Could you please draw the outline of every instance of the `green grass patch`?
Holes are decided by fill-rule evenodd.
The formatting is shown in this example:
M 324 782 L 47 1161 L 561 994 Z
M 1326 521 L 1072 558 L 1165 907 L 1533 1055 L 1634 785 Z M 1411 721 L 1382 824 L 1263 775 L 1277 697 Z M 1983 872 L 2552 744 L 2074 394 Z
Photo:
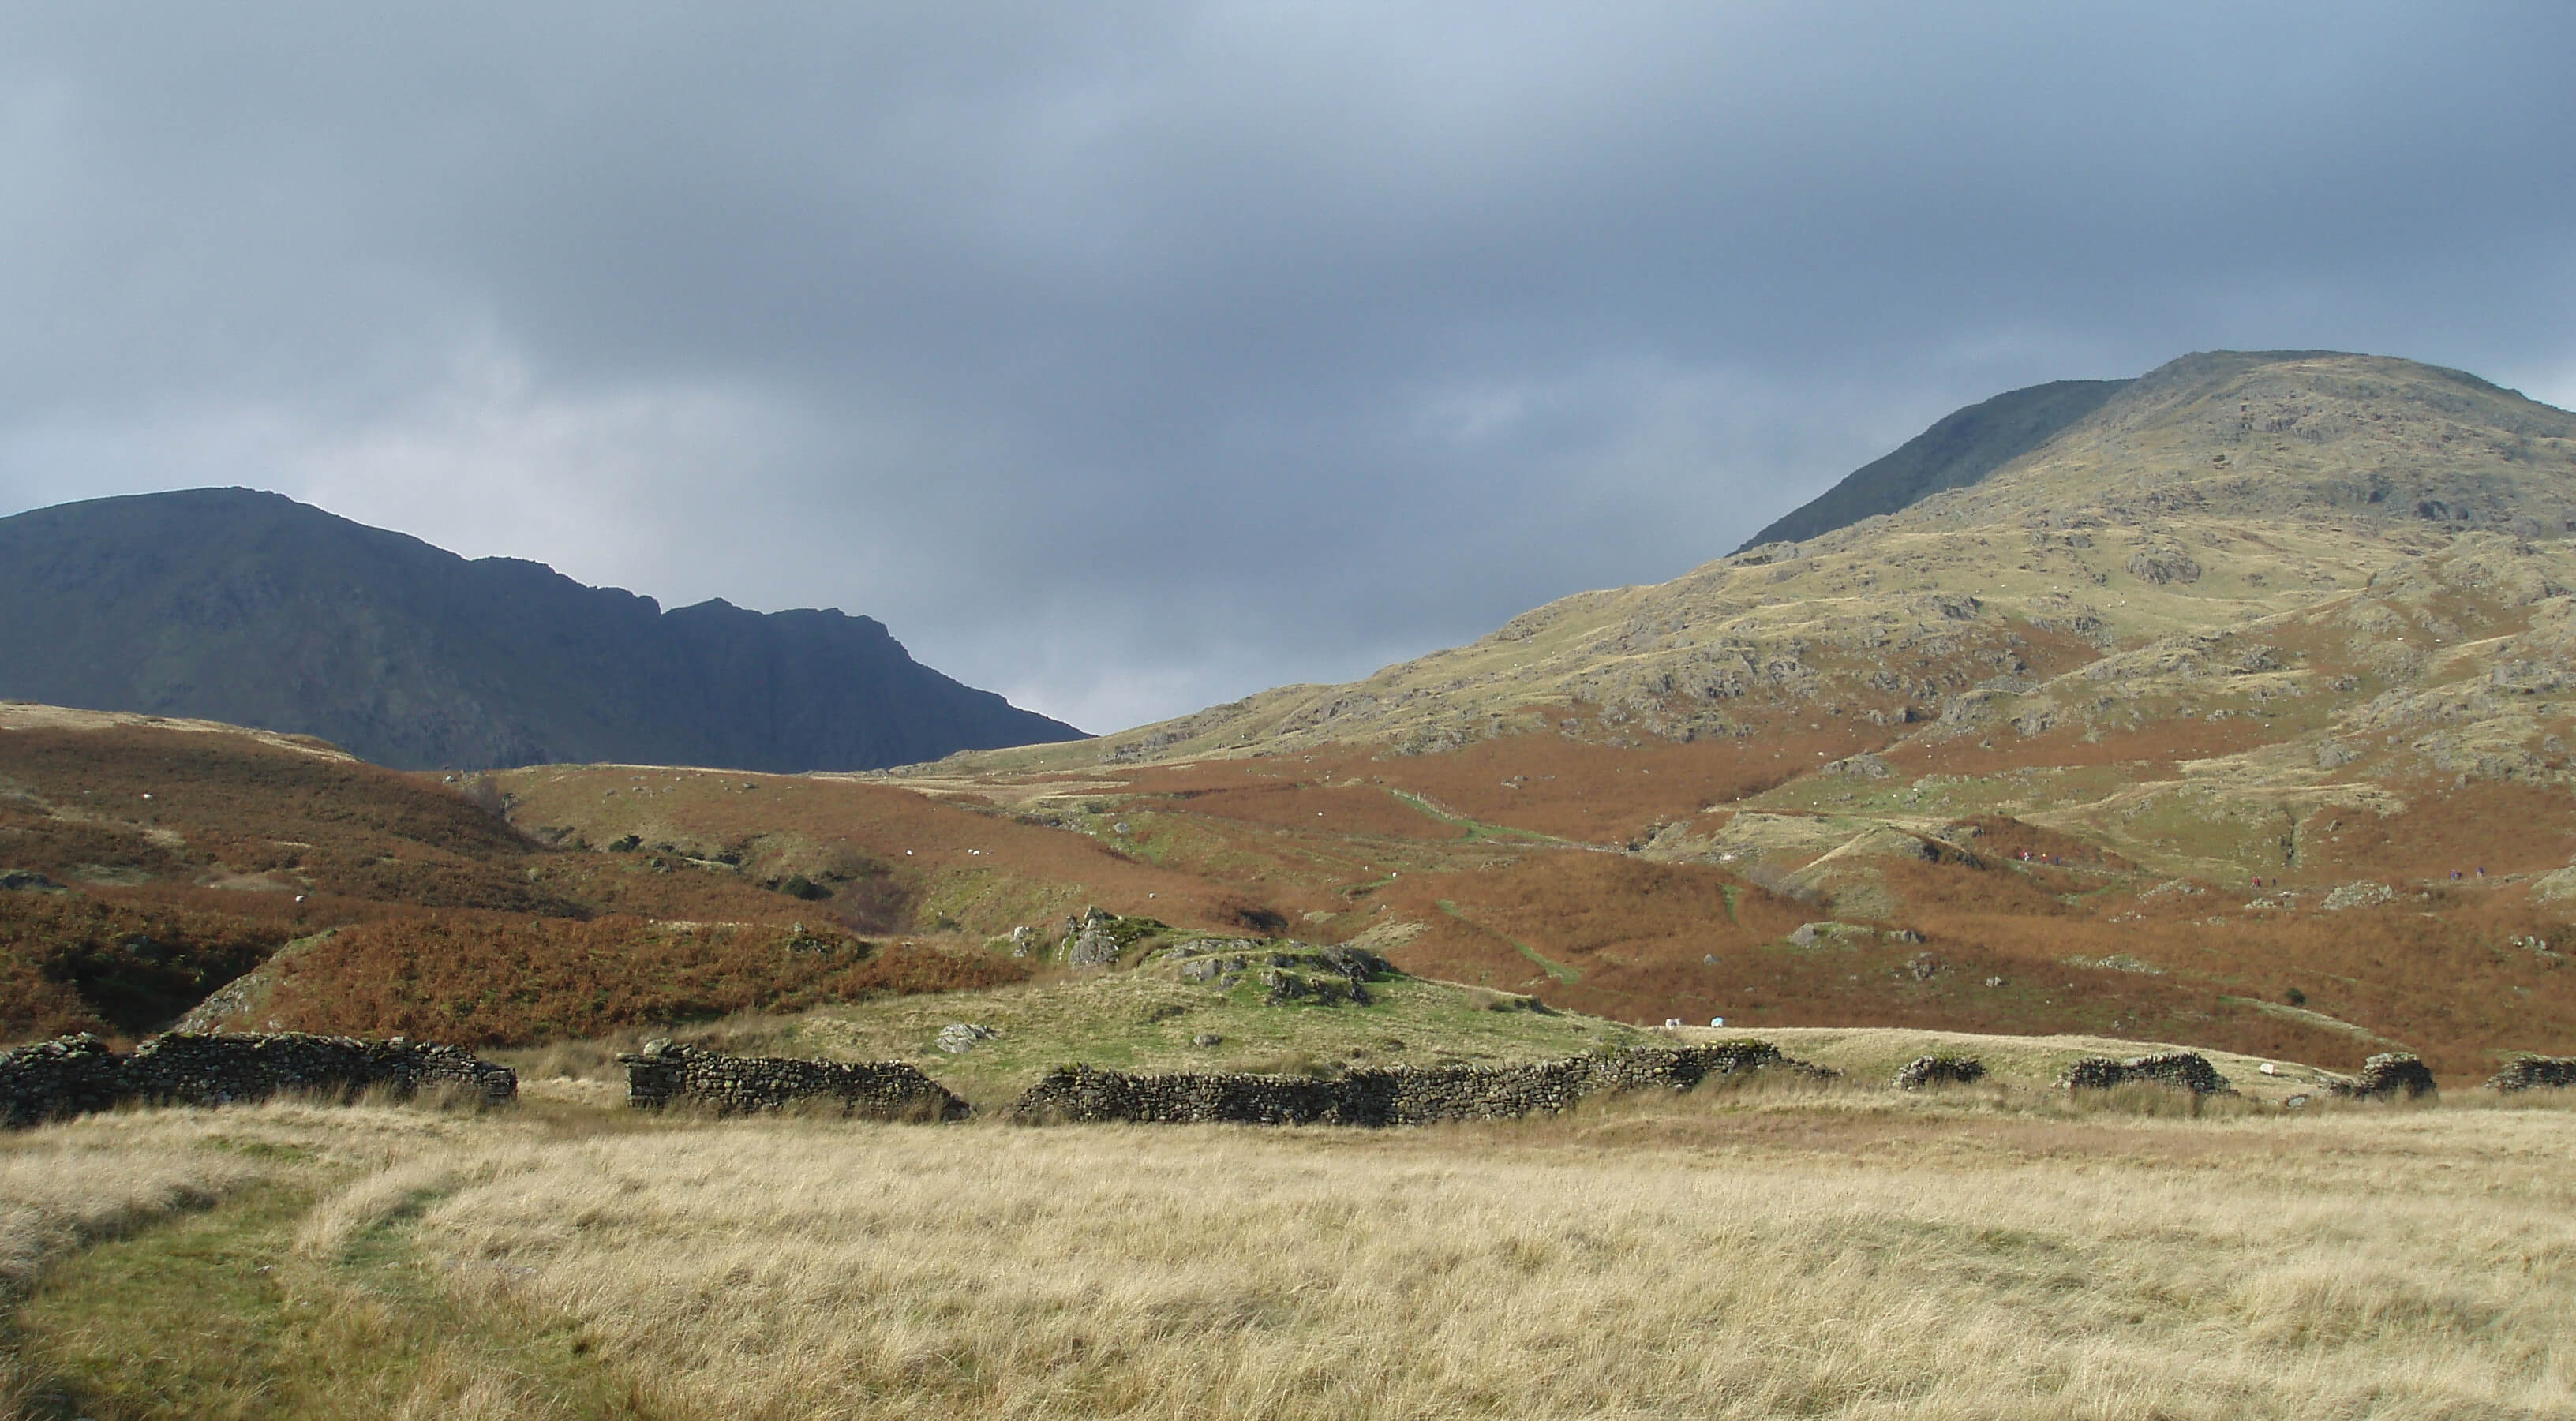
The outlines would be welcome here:
M 985 1111 L 1007 1105 L 1049 1068 L 1071 1062 L 1139 1072 L 1501 1063 L 1555 1059 L 1649 1038 L 1633 1026 L 1578 1014 L 1491 1010 L 1494 992 L 1458 984 L 1394 975 L 1367 984 L 1369 1004 L 1268 1003 L 1257 974 L 1229 989 L 1180 979 L 1176 964 L 1158 959 L 1131 970 L 1090 973 L 993 991 L 879 1001 L 821 1009 L 796 1019 L 774 1051 L 841 1059 L 908 1059 Z M 933 1044 L 941 1027 L 958 1021 L 988 1026 L 998 1035 L 961 1054 L 946 1054 Z
M 92 1247 L 52 1268 L 19 1311 L 14 1331 L 23 1369 L 38 1379 L 27 1410 L 31 1417 L 282 1421 L 446 1414 L 501 1403 L 510 1415 L 612 1417 L 638 1415 L 628 1390 L 603 1367 L 571 1325 L 460 1305 L 411 1246 L 410 1228 L 430 1197 L 359 1233 L 330 1262 L 297 1255 L 292 1244 L 310 1208 L 348 1174 L 331 1171 L 249 1191 L 212 1209 Z

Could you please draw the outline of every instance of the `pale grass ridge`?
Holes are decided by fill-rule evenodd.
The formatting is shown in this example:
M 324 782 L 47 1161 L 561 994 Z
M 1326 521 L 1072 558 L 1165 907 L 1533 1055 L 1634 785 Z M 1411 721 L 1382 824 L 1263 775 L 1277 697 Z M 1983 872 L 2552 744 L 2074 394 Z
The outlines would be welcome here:
M 334 1106 L 284 1099 L 214 1111 L 178 1109 L 121 1110 L 0 1137 L 0 1302 L 13 1301 L 34 1283 L 49 1262 L 85 1244 L 141 1227 L 180 1210 L 206 1207 L 237 1191 L 268 1181 L 278 1172 L 275 1150 L 288 1149 L 371 1170 L 395 1170 L 428 1140 L 458 1134 L 459 1123 L 425 1110 Z M 359 1189 L 372 1188 L 381 1175 L 371 1173 Z
M 205 1206 L 234 1190 L 264 1178 L 267 1171 L 249 1160 L 187 1151 L 136 1150 L 132 1137 L 133 1116 L 112 1116 L 85 1123 L 89 1128 L 32 1132 L 0 1153 L 0 1302 L 12 1302 L 32 1285 L 47 1263 L 91 1241 L 120 1233 L 181 1209 Z
M 422 1236 L 492 1302 L 578 1319 L 675 1414 L 716 1416 L 1305 1417 L 1777 1415 L 1959 1417 L 2563 1414 L 2576 1409 L 2576 1353 L 2562 1328 L 2576 1279 L 2576 1221 L 2553 1163 L 2576 1138 L 2565 1113 L 2455 1112 L 2295 1121 L 2117 1123 L 2110 1155 L 2008 1152 L 2000 1162 L 1901 1142 L 1846 1156 L 1597 1147 L 1578 1126 L 1432 1132 L 1396 1139 L 1230 1129 L 914 1130 L 765 1123 L 603 1139 L 519 1160 L 430 1209 Z M 2240 1136 L 2226 1161 L 2145 1164 L 2116 1157 L 2252 1129 L 2307 1136 L 2288 1165 L 2246 1169 L 2266 1151 Z M 1603 1137 L 1670 1126 L 1634 1108 L 1597 1117 Z M 2319 1131 L 2359 1137 L 2349 1162 L 2317 1152 Z
M 1207 1127 L 905 1127 L 776 1117 L 705 1124 L 527 1111 L 478 1116 L 293 1104 L 97 1116 L 0 1140 L 0 1191 L 26 1257 L 77 1239 L 34 1227 L 112 1229 L 261 1183 L 311 1196 L 277 1240 L 277 1278 L 315 1353 L 268 1414 L 514 1417 L 593 1414 L 601 1396 L 645 1417 L 1528 1417 L 2135 1418 L 2555 1416 L 2576 1413 L 2576 1351 L 2562 1323 L 2576 1301 L 2576 1111 L 2471 1105 L 2181 1118 L 2040 1110 L 2008 1092 L 1895 1093 L 1785 1086 L 1597 1101 L 1561 1118 L 1388 1132 Z M 510 1342 L 574 1337 L 602 1387 L 565 1391 L 573 1375 Z M 398 1277 L 453 1317 L 405 1316 Z M 408 1372 L 367 1370 L 400 1343 L 420 1358 Z

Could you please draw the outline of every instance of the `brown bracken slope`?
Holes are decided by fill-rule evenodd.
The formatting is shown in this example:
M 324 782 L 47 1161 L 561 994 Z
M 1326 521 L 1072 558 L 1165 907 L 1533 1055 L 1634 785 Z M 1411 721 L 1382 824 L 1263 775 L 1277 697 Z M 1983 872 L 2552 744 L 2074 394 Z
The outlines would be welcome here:
M 2357 356 L 2219 354 L 2176 361 L 1975 484 L 1801 543 L 1754 548 L 1662 585 L 1588 594 L 1530 612 L 1483 640 L 1337 687 L 1294 687 L 1096 741 L 970 755 L 881 775 L 782 777 L 643 765 L 542 766 L 459 783 L 388 773 L 271 738 L 0 714 L 0 867 L 39 871 L 70 891 L 0 893 L 11 1033 L 88 1021 L 121 1030 L 252 961 L 227 1020 L 526 1041 L 1047 971 L 1068 917 L 1094 905 L 1201 931 L 1363 944 L 1409 969 L 1628 1020 L 2086 1033 L 2204 1045 L 2349 1067 L 2379 1049 L 2418 1049 L 2445 1075 L 2482 1074 L 2512 1051 L 2576 1052 L 2576 765 L 2576 418 L 2449 371 Z M 90 960 L 135 937 L 185 946 L 152 993 L 115 995 Z

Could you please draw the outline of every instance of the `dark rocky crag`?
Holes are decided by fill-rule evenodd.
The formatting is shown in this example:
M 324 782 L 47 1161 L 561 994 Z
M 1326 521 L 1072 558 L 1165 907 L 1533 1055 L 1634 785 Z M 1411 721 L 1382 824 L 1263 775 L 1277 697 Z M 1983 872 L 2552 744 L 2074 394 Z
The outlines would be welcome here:
M 482 1061 L 460 1048 L 394 1039 L 381 1041 L 294 1033 L 224 1035 L 169 1033 L 146 1040 L 130 1056 L 121 1056 L 94 1037 L 81 1034 L 0 1051 L 0 1123 L 20 1127 L 113 1108 L 124 1103 L 206 1106 L 260 1101 L 283 1093 L 345 1098 L 379 1086 L 402 1098 L 439 1085 L 466 1089 L 495 1104 L 516 1097 L 517 1077 L 509 1068 Z
M 1828 491 L 1755 533 L 1736 552 L 1771 543 L 1804 541 L 1874 516 L 1894 513 L 1943 490 L 1971 485 L 2032 450 L 2099 408 L 2132 382 L 2121 380 L 2062 380 L 2008 392 L 1951 413 L 1893 451 L 1853 472 Z
M 877 621 L 826 609 L 759 614 L 717 600 L 664 612 L 651 598 L 581 585 L 537 563 L 495 557 L 471 562 L 413 538 L 360 525 L 276 495 L 240 489 L 204 489 L 66 504 L 0 520 L 0 698 L 204 719 L 319 736 L 394 768 L 488 768 L 557 761 L 677 764 L 778 772 L 866 769 L 937 759 L 954 751 L 1077 738 L 1080 732 L 918 665 Z

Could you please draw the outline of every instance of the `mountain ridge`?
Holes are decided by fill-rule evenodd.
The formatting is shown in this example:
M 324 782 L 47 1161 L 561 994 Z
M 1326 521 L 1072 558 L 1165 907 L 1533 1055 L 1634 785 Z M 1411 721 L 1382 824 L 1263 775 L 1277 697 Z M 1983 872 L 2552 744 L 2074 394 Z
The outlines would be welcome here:
M 1771 523 L 1735 549 L 1736 554 L 1770 543 L 1805 541 L 1875 515 L 1892 514 L 1940 491 L 1972 485 L 2051 439 L 2135 382 L 2124 380 L 2057 380 L 2000 394 L 1947 415 L 1898 448 L 1853 472 L 1821 495 Z
M 484 768 L 549 761 L 617 760 L 779 771 L 867 769 L 976 748 L 1076 737 L 1080 732 L 919 666 L 875 619 L 810 608 L 763 615 L 717 600 L 674 609 L 621 589 L 587 587 L 536 562 L 505 558 L 467 560 L 413 537 L 356 523 L 267 492 L 209 489 L 84 501 L 0 520 L 0 695 L 59 704 L 190 716 L 322 737 L 394 767 Z
M 1790 544 L 1756 545 L 1659 584 L 1581 592 L 1527 611 L 1477 641 L 1428 653 L 1345 684 L 1285 687 L 1091 741 L 968 758 L 995 770 L 1265 753 L 1364 739 L 1417 752 L 1550 726 L 1580 706 L 1594 735 L 1672 739 L 1756 733 L 1749 707 L 1817 699 L 1883 716 L 1937 713 L 1941 701 L 2028 658 L 2014 647 L 2036 634 L 2085 659 L 2173 634 L 2289 614 L 2470 531 L 2555 540 L 2576 527 L 2576 417 L 2460 371 L 2391 358 L 2311 351 L 2187 354 L 2125 384 L 2102 404 L 1976 480 Z M 1922 667 L 1903 677 L 1883 662 L 1906 647 L 1921 647 Z

